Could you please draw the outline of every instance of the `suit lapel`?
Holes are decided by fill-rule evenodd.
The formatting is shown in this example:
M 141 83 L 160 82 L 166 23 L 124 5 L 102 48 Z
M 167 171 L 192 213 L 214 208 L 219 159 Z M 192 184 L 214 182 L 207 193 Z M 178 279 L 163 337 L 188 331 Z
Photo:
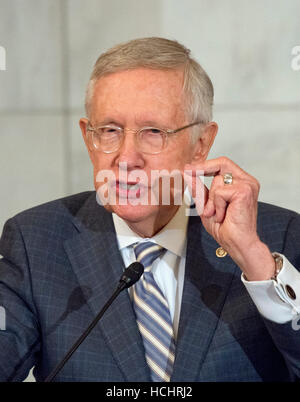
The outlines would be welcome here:
M 207 233 L 203 227 L 198 217 L 191 217 L 188 229 L 188 235 L 185 277 L 176 350 L 176 358 L 171 381 L 196 381 L 200 371 L 218 322 L 219 317 L 234 274 L 238 269 L 229 256 L 222 258 L 217 258 L 215 252 L 218 245 Z M 74 223 L 79 233 L 65 242 L 64 246 L 76 275 L 81 286 L 90 288 L 92 294 L 87 302 L 95 316 L 109 299 L 115 289 L 124 268 L 123 261 L 119 252 L 113 223 L 111 215 L 97 204 L 94 192 L 75 217 Z M 128 292 L 124 291 L 117 298 L 104 315 L 94 330 L 101 330 L 107 344 L 124 376 L 125 381 L 150 381 L 149 371 L 145 358 L 143 345 Z
M 176 358 L 173 372 L 172 381 L 196 381 L 218 323 L 219 317 L 234 274 L 238 268 L 228 255 L 223 258 L 216 258 L 216 250 L 219 246 L 205 230 L 202 225 L 199 217 L 192 217 L 189 222 L 185 276 L 180 318 L 176 350 Z
M 79 232 L 77 236 L 67 240 L 64 245 L 74 271 L 81 286 L 90 287 L 92 295 L 87 302 L 92 310 L 94 317 L 99 312 L 115 290 L 124 267 L 123 261 L 119 252 L 113 223 L 111 215 L 97 204 L 94 192 L 78 213 L 74 222 Z M 94 330 L 100 329 L 126 381 L 149 381 L 149 370 L 145 361 L 144 350 L 141 337 L 138 330 L 134 313 L 128 292 L 126 289 L 118 297 L 106 312 Z

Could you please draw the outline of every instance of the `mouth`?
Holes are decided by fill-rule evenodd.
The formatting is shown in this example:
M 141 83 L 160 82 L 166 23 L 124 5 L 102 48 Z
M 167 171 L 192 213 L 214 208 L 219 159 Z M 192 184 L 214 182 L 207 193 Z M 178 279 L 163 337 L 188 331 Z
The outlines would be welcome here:
M 118 189 L 125 190 L 131 191 L 130 190 L 134 191 L 140 189 L 141 186 L 139 182 L 133 183 L 118 182 L 117 181 L 116 186 L 120 188 Z
M 116 191 L 116 194 L 119 198 L 134 199 L 140 198 L 145 192 L 146 191 L 146 187 L 139 182 L 129 182 L 117 181 L 113 184 L 112 185 L 112 189 Z

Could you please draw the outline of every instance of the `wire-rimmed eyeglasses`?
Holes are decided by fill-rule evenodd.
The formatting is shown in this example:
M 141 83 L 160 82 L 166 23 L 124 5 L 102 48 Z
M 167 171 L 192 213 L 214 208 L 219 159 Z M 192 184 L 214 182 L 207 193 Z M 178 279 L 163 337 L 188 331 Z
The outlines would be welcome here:
M 169 136 L 196 125 L 202 124 L 206 123 L 203 121 L 197 121 L 174 130 L 168 129 L 163 129 L 155 127 L 145 127 L 135 130 L 136 129 L 123 128 L 113 125 L 107 125 L 96 127 L 92 127 L 89 123 L 86 130 L 91 133 L 89 140 L 93 149 L 108 154 L 118 151 L 123 143 L 125 131 L 130 131 L 135 133 L 136 142 L 139 150 L 143 153 L 150 154 L 157 154 L 167 147 Z

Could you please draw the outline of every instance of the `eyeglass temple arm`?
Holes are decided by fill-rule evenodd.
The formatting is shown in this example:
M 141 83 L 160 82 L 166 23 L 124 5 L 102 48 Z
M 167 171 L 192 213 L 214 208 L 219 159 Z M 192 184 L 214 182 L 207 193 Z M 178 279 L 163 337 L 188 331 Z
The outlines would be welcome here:
M 205 122 L 201 120 L 202 121 L 197 121 L 193 123 L 189 124 L 174 130 L 168 130 L 167 132 L 170 134 L 176 133 L 187 128 L 191 127 L 195 125 L 201 124 L 205 124 Z

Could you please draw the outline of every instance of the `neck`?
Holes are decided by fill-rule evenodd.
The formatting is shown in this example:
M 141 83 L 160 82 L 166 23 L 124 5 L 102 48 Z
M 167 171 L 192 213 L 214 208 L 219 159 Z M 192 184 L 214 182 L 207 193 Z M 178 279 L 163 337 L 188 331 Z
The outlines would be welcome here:
M 152 216 L 148 219 L 137 222 L 133 222 L 125 221 L 132 231 L 139 235 L 140 237 L 147 238 L 151 238 L 156 234 L 164 227 L 165 227 L 174 216 L 178 210 L 178 205 L 176 209 L 168 210 L 167 209 L 159 212 L 156 216 Z

